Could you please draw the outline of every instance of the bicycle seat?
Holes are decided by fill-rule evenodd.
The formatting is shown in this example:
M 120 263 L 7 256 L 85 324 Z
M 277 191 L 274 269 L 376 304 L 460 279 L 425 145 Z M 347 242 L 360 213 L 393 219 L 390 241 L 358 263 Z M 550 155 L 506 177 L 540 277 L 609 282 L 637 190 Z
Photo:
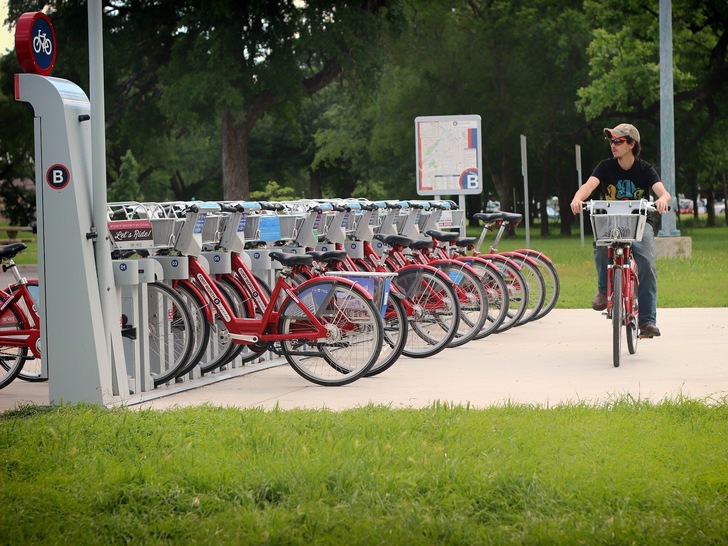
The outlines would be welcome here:
M 455 241 L 457 247 L 466 247 L 472 245 L 476 242 L 477 238 L 475 237 L 461 237 Z
M 280 262 L 282 265 L 290 267 L 298 265 L 310 265 L 313 260 L 313 256 L 306 254 L 294 254 L 275 251 L 269 254 L 270 258 Z
M 26 244 L 22 243 L 11 243 L 11 244 L 0 246 L 0 259 L 10 259 L 14 257 L 21 252 L 27 248 Z
M 475 213 L 473 216 L 474 219 L 483 221 L 484 222 L 494 222 L 503 219 L 505 213 L 501 211 L 498 211 L 490 213 Z
M 308 251 L 307 254 L 311 255 L 317 261 L 329 262 L 332 261 L 344 261 L 347 255 L 345 250 L 333 250 L 329 251 Z
M 394 245 L 400 245 L 398 246 L 408 247 L 412 244 L 413 240 L 407 237 L 402 236 L 398 235 L 387 235 L 377 234 L 373 237 L 391 246 Z
M 518 213 L 502 212 L 502 220 L 504 221 L 513 222 L 511 223 L 520 222 L 522 219 L 523 215 Z
M 410 244 L 410 248 L 415 250 L 430 249 L 434 247 L 434 244 L 432 240 L 418 240 L 414 241 Z
M 451 242 L 457 240 L 459 236 L 460 236 L 458 232 L 448 232 L 433 230 L 427 230 L 426 234 L 439 241 L 446 241 Z

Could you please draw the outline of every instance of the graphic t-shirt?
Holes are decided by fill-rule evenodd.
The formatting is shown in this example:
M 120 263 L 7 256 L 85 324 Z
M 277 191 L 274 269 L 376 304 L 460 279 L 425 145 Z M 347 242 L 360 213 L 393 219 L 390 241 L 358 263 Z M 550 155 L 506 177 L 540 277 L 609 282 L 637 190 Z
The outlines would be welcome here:
M 597 165 L 591 175 L 599 179 L 606 200 L 630 200 L 649 199 L 651 186 L 660 181 L 659 175 L 651 164 L 637 157 L 629 170 L 622 169 L 615 157 L 604 160 Z

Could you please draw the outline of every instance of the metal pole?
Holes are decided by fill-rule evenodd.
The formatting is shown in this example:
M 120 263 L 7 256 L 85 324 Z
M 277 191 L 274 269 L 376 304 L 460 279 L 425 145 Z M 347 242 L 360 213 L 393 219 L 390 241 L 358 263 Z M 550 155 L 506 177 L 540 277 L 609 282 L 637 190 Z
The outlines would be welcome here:
M 661 177 L 664 185 L 672 197 L 671 204 L 671 210 L 662 215 L 662 226 L 658 236 L 680 236 L 680 231 L 676 229 L 675 206 L 677 202 L 675 178 L 674 139 L 673 71 L 672 28 L 671 0 L 659 0 L 660 51 L 660 132 L 661 154 Z
M 102 19 L 102 0 L 88 0 L 90 102 L 92 189 L 93 196 L 92 203 L 93 219 L 97 236 L 95 247 L 95 253 L 101 308 L 107 340 L 109 362 L 113 362 L 112 355 L 119 354 L 114 351 L 114 342 L 121 343 L 120 333 L 117 341 L 111 332 L 118 330 L 119 317 L 112 266 L 110 258 L 111 250 L 107 222 L 107 196 L 106 181 L 104 81 Z M 116 360 L 118 369 L 123 361 Z
M 520 135 L 522 168 L 522 173 L 524 181 L 524 211 L 526 235 L 526 248 L 530 248 L 530 221 L 529 202 L 528 179 L 527 156 L 526 135 Z
M 579 144 L 575 145 L 576 166 L 578 181 L 578 189 L 583 185 L 582 180 L 582 173 L 581 148 Z M 584 214 L 582 209 L 579 216 L 580 230 L 580 237 L 581 247 L 584 248 Z

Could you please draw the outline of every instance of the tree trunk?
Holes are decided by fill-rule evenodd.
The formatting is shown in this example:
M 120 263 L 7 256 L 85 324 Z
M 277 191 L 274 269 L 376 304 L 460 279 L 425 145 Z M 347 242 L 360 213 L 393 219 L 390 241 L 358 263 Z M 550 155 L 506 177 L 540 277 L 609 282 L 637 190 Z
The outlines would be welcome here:
M 311 170 L 310 175 L 309 187 L 310 193 L 310 198 L 315 199 L 320 199 L 322 195 L 321 188 L 321 180 L 322 178 L 320 169 Z
M 229 109 L 224 108 L 222 118 L 222 161 L 223 183 L 223 200 L 246 200 L 250 197 L 248 162 L 248 150 L 249 130 L 244 122 L 237 121 Z
M 706 193 L 707 193 L 706 197 L 707 221 L 707 227 L 716 227 L 715 202 L 715 196 L 713 188 L 709 188 Z M 698 209 L 700 205 L 696 204 L 696 209 Z

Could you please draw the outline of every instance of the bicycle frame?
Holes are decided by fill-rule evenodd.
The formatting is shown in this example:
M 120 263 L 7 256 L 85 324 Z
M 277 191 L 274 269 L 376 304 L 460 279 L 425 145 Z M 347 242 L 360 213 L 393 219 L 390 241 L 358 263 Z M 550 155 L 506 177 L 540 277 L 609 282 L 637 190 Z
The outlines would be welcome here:
M 326 327 L 298 297 L 295 292 L 305 290 L 308 284 L 319 283 L 322 279 L 347 284 L 366 298 L 371 300 L 371 295 L 355 283 L 342 278 L 327 276 L 317 277 L 295 287 L 287 283 L 283 276 L 279 275 L 272 291 L 271 297 L 260 318 L 237 317 L 225 297 L 216 285 L 214 280 L 195 257 L 190 256 L 188 261 L 189 265 L 189 277 L 196 281 L 228 330 L 231 339 L 237 343 L 247 344 L 262 342 L 266 343 L 279 341 L 301 339 L 313 340 L 325 337 L 328 331 Z M 281 319 L 281 309 L 285 309 L 289 300 L 293 301 L 312 323 L 312 329 L 307 332 L 298 331 L 294 333 L 282 334 L 275 331 Z M 236 263 L 238 271 L 243 271 L 243 275 L 257 285 L 243 262 L 239 259 Z M 285 294 L 285 300 L 280 307 L 271 303 L 280 301 L 281 294 Z
M 0 343 L 5 346 L 28 347 L 36 358 L 41 358 L 40 343 L 40 319 L 36 303 L 29 291 L 25 279 L 21 279 L 9 286 L 10 290 L 0 290 L 0 296 L 2 300 L 0 304 Z M 4 331 L 1 325 L 16 318 L 7 311 L 13 307 L 26 322 L 24 329 Z
M 612 245 L 608 247 L 607 302 L 607 318 L 611 319 L 613 308 L 619 302 L 614 302 L 613 291 L 614 275 L 622 274 L 622 302 L 624 311 L 623 324 L 626 326 L 634 326 L 636 329 L 638 322 L 638 308 L 634 306 L 635 290 L 635 284 L 639 285 L 636 270 L 636 263 L 631 256 L 631 244 L 620 243 Z

